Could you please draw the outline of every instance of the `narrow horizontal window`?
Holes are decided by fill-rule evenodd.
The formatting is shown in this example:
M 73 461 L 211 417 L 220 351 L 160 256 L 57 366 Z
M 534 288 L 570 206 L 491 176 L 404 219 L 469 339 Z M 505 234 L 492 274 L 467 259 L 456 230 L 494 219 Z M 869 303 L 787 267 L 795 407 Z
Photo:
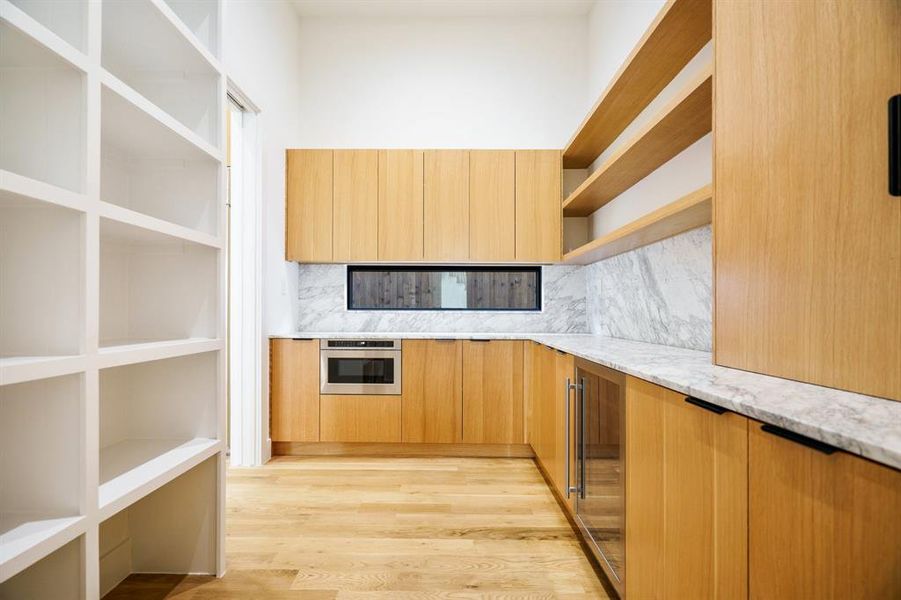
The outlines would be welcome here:
M 541 267 L 477 267 L 352 265 L 348 266 L 347 297 L 349 310 L 442 310 L 497 311 L 541 311 Z

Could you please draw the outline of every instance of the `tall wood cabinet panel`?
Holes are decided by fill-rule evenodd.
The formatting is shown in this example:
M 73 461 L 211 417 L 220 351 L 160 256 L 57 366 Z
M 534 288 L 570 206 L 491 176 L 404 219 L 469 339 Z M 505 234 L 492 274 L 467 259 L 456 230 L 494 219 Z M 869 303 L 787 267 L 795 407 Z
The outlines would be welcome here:
M 333 260 L 339 262 L 371 260 L 378 255 L 378 150 L 334 150 L 333 207 Z
M 317 150 L 293 149 L 286 152 L 286 260 L 306 262 L 328 262 L 332 260 L 333 162 L 333 150 Z
M 846 598 L 888 599 L 901 597 L 901 480 L 901 472 L 840 451 L 828 454 L 763 431 L 760 424 L 752 421 L 749 433 L 749 528 L 750 532 L 749 571 L 750 595 L 752 599 L 783 598 L 808 598 L 820 600 L 836 600 Z
M 512 261 L 516 259 L 515 250 L 515 152 L 511 150 L 470 150 L 469 155 L 470 168 L 469 185 L 469 258 L 474 261 Z
M 270 363 L 271 380 L 270 385 L 270 436 L 272 441 L 285 442 L 312 442 L 319 441 L 319 401 L 320 388 L 319 357 L 320 350 L 318 340 L 272 339 L 270 347 L 271 354 Z
M 573 444 L 576 438 L 574 428 L 575 416 L 572 412 L 573 404 L 573 394 L 566 383 L 573 381 L 575 366 L 574 356 L 553 350 L 554 370 L 553 386 L 554 432 L 554 458 L 551 471 L 558 493 L 565 498 L 567 483 L 567 470 L 570 470 L 571 481 L 574 482 L 575 454 L 571 453 L 567 463 L 567 442 Z M 567 406 L 570 406 L 570 417 L 567 423 Z M 569 427 L 569 436 L 566 435 Z
M 715 175 L 715 358 L 716 364 L 901 400 L 901 199 L 888 194 L 887 100 L 901 90 L 901 4 L 896 0 L 874 0 L 863 2 L 776 2 L 748 0 L 715 2 L 714 19 L 716 76 L 714 99 Z
M 630 376 L 627 380 L 626 425 L 626 595 L 633 598 L 747 598 L 747 517 L 748 419 L 730 412 L 719 414 L 687 403 L 683 395 Z
M 523 342 L 504 340 L 478 341 L 464 340 L 463 345 L 463 441 L 467 443 L 488 443 L 523 444 Z
M 561 260 L 562 244 L 561 158 L 558 150 L 516 150 L 515 155 L 515 257 L 517 261 L 555 262 Z
M 423 260 L 423 150 L 379 150 L 378 249 L 378 260 L 391 261 Z
M 469 260 L 469 150 L 427 150 L 424 154 L 424 195 L 423 199 L 424 231 L 424 259 L 437 261 Z
M 401 397 L 394 395 L 320 395 L 320 440 L 324 442 L 401 442 L 401 414 L 402 410 Z
M 417 340 L 409 339 L 403 341 L 402 390 L 402 442 L 455 443 L 462 442 L 462 342 L 458 340 Z

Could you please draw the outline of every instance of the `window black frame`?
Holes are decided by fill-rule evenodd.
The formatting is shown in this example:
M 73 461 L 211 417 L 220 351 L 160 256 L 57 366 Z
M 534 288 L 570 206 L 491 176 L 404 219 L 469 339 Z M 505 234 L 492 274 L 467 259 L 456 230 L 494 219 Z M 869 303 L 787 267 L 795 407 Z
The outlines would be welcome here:
M 542 267 L 538 265 L 528 265 L 516 266 L 512 265 L 498 266 L 475 265 L 471 266 L 451 265 L 384 265 L 369 264 L 365 265 L 347 265 L 345 282 L 347 299 L 346 306 L 348 311 L 422 312 L 430 311 L 451 312 L 498 312 L 521 313 L 536 313 L 543 311 L 543 290 Z M 352 277 L 355 272 L 382 272 L 384 271 L 413 272 L 500 272 L 504 273 L 521 272 L 531 272 L 536 274 L 536 299 L 535 308 L 444 308 L 440 307 L 426 308 L 358 308 L 353 306 L 353 292 Z

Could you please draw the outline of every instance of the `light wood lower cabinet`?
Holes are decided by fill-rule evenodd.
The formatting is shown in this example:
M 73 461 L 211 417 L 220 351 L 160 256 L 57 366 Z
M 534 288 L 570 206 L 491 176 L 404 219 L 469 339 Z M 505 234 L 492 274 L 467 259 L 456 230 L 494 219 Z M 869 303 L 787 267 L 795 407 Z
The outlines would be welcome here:
M 270 436 L 273 442 L 304 442 L 319 441 L 320 407 L 319 340 L 310 340 L 273 339 L 270 346 Z
M 818 600 L 861 599 L 896 599 L 901 597 L 901 472 L 840 451 L 829 454 L 761 430 L 761 424 L 752 421 L 749 434 L 749 521 L 750 537 L 749 578 L 751 599 L 785 598 Z
M 726 411 L 721 414 L 687 403 L 684 395 L 629 376 L 626 395 L 626 537 L 625 589 L 628 599 L 703 598 L 738 599 L 747 597 L 748 499 L 748 418 Z M 770 595 L 769 598 L 788 598 L 793 596 Z M 781 510 L 778 503 L 773 503 L 773 510 Z
M 458 443 L 463 441 L 462 428 L 462 377 L 463 371 L 462 342 L 458 340 L 404 340 L 403 345 L 402 386 L 402 441 L 421 443 Z
M 400 396 L 380 395 L 320 395 L 320 442 L 401 442 L 401 421 L 402 405 Z
M 463 443 L 486 443 L 523 444 L 523 342 L 504 340 L 478 341 L 464 340 L 463 345 Z

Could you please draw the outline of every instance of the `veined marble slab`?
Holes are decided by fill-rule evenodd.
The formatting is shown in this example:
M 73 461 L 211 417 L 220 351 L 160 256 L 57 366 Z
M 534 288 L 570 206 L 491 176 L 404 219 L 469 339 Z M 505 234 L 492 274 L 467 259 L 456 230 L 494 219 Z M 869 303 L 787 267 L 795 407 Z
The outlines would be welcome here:
M 282 338 L 457 338 L 522 339 L 531 340 L 721 406 L 752 418 L 784 428 L 889 466 L 901 469 L 901 403 L 889 400 L 712 365 L 711 353 L 707 352 L 587 334 L 556 334 L 530 333 L 393 331 L 361 332 L 298 331 L 269 337 Z
M 360 331 L 416 331 L 449 333 L 485 329 L 500 332 L 538 331 L 551 332 L 587 333 L 584 269 L 578 266 L 546 265 L 542 269 L 543 302 L 541 311 L 527 312 L 483 311 L 389 311 L 347 310 L 346 305 L 346 265 L 300 264 L 298 280 L 298 311 L 296 325 L 299 330 Z
M 672 346 L 709 351 L 712 345 L 712 237 L 709 225 L 586 266 L 587 303 L 589 332 L 594 334 Z

